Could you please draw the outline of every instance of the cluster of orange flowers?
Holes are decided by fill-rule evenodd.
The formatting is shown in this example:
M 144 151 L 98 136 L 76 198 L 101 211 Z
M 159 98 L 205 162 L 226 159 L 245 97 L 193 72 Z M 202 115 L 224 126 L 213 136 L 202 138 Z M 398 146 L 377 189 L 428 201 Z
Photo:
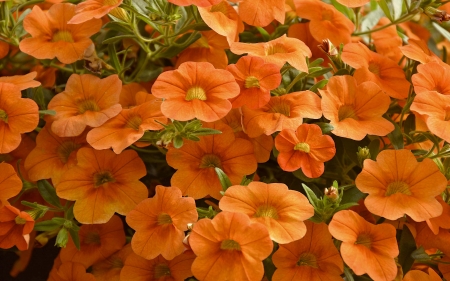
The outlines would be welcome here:
M 34 249 L 52 241 L 61 248 L 47 279 L 53 281 L 245 280 L 258 281 L 332 280 L 419 281 L 450 280 L 450 67 L 447 63 L 450 35 L 442 21 L 450 20 L 450 6 L 438 1 L 298 0 L 132 0 L 40 1 L 0 0 L 0 249 L 16 249 L 19 257 L 10 273 L 14 277 L 26 269 Z

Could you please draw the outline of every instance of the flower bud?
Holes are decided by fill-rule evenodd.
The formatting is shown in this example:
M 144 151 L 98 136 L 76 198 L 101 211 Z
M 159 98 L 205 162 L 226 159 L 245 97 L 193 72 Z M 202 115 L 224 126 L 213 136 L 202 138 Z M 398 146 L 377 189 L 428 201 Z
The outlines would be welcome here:
M 358 150 L 357 155 L 358 161 L 361 166 L 363 166 L 363 164 L 364 160 L 372 158 L 369 150 L 367 147 L 360 148 L 362 147 L 358 147 Z
M 122 8 L 118 7 L 117 7 L 113 9 L 108 13 L 116 18 L 121 20 L 125 22 L 130 22 L 130 18 L 127 12 L 127 11 Z
M 333 186 L 329 187 L 331 188 L 325 188 L 324 195 L 333 202 L 337 201 L 337 200 L 339 197 L 339 192 L 337 188 Z
M 68 230 L 64 227 L 62 227 L 59 231 L 56 238 L 55 246 L 59 247 L 63 247 L 65 248 L 67 244 L 69 239 L 68 234 Z
M 317 46 L 329 56 L 333 57 L 338 55 L 339 54 L 338 50 L 332 43 L 329 39 L 324 39 L 320 45 Z
M 445 21 L 449 21 L 450 19 L 450 15 L 449 15 L 444 11 L 437 9 L 431 6 L 427 6 L 424 11 L 426 15 L 427 15 L 433 20 L 439 21 L 440 22 Z

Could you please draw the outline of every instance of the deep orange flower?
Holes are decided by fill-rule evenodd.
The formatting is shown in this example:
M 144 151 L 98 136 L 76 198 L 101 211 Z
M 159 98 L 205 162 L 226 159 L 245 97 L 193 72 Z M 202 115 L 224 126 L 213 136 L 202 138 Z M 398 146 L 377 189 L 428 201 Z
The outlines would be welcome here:
M 167 260 L 171 260 L 182 253 L 185 249 L 183 242 L 185 236 L 184 231 L 186 231 L 188 223 L 195 223 L 198 218 L 194 198 L 183 198 L 181 190 L 176 187 L 166 187 L 159 185 L 156 188 L 156 193 L 154 197 L 145 200 L 141 202 L 131 211 L 127 215 L 126 220 L 129 226 L 136 231 L 131 241 L 132 248 L 135 253 L 149 260 L 161 255 Z
M 321 1 L 311 0 L 294 0 L 297 15 L 302 18 L 310 20 L 309 28 L 312 35 L 318 42 L 322 42 L 323 40 L 328 39 L 336 46 L 338 46 L 342 43 L 345 44 L 351 42 L 351 35 L 355 28 L 354 24 L 334 7 Z
M 93 19 L 78 25 L 66 23 L 75 15 L 75 5 L 68 3 L 53 4 L 48 11 L 43 12 L 39 6 L 35 5 L 31 13 L 26 16 L 23 22 L 23 26 L 26 31 L 32 35 L 32 38 L 26 38 L 21 41 L 19 46 L 21 51 L 38 59 L 51 59 L 56 58 L 63 63 L 69 64 L 81 59 L 86 49 L 93 43 L 89 37 L 96 33 L 101 29 L 101 19 Z
M 393 25 L 378 31 L 371 33 L 371 37 L 376 48 L 377 53 L 390 59 L 397 63 L 400 61 L 403 55 L 399 48 L 403 45 L 403 41 L 400 37 L 397 32 L 397 26 Z M 373 27 L 373 29 L 380 28 L 380 27 L 388 25 L 390 22 L 389 18 L 383 17 L 379 20 L 378 24 Z
M 441 61 L 439 57 L 434 54 L 433 52 L 428 49 L 427 41 L 417 40 L 411 39 L 411 37 L 408 41 L 408 45 L 403 46 L 399 47 L 401 51 L 407 58 L 418 61 L 421 63 L 427 63 L 432 61 L 436 61 L 437 62 Z
M 324 171 L 324 162 L 331 160 L 334 156 L 336 152 L 334 141 L 330 136 L 323 135 L 320 126 L 313 124 L 302 124 L 295 130 L 285 129 L 280 132 L 275 139 L 275 145 L 279 153 L 277 159 L 281 169 L 291 172 L 301 168 L 303 173 L 310 178 L 316 178 L 321 176 Z
M 371 81 L 375 83 L 386 93 L 391 97 L 399 99 L 406 99 L 408 95 L 410 84 L 406 79 L 402 68 L 395 62 L 386 57 L 371 51 L 363 44 L 359 42 L 360 43 L 352 43 L 345 45 L 341 57 L 344 62 L 356 69 L 353 75 L 358 83 L 359 84 L 367 81 Z
M 343 76 L 334 76 L 330 78 L 325 90 L 319 90 L 322 96 L 322 108 L 324 117 L 330 120 L 330 124 L 334 127 L 332 133 L 338 136 L 357 140 L 361 140 L 368 134 L 373 135 L 384 136 L 394 130 L 393 124 L 381 116 L 388 110 L 390 103 L 390 98 L 374 83 L 369 81 L 358 84 L 355 78 L 351 76 L 345 75 Z
M 267 226 L 271 239 L 278 243 L 283 244 L 290 243 L 303 237 L 306 232 L 306 227 L 304 221 L 308 219 L 314 215 L 314 209 L 304 195 L 297 191 L 291 190 L 284 184 L 278 183 L 268 184 L 260 182 L 251 182 L 247 187 L 239 185 L 229 187 L 219 202 L 220 209 L 224 211 L 247 214 L 252 222 L 259 222 Z
M 280 69 L 277 65 L 269 63 L 264 63 L 264 60 L 258 57 L 245 56 L 239 59 L 237 63 L 229 65 L 226 69 L 233 74 L 240 87 L 240 94 L 235 98 L 231 99 L 233 109 L 245 105 L 252 109 L 261 108 L 269 102 L 270 98 L 270 91 L 276 88 L 280 85 L 281 79 Z
M 153 100 L 129 109 L 123 109 L 120 114 L 112 118 L 99 127 L 92 129 L 87 135 L 87 141 L 92 147 L 98 150 L 112 148 L 115 153 L 119 154 L 126 148 L 140 139 L 147 130 L 159 130 L 164 127 L 159 123 L 167 124 L 167 119 L 161 112 L 161 101 L 157 100 Z
M 290 129 L 294 130 L 303 123 L 303 119 L 306 118 L 318 119 L 322 116 L 322 112 L 320 104 L 320 98 L 314 93 L 310 91 L 302 91 L 283 95 L 271 97 L 270 102 L 260 109 L 254 110 L 250 109 L 245 106 L 242 108 L 243 120 L 242 122 L 246 133 L 252 138 L 260 136 L 262 134 L 270 135 L 278 131 L 285 129 Z
M 425 159 L 421 162 L 418 162 L 410 150 L 400 149 L 402 150 L 385 150 L 380 152 L 377 157 L 376 162 L 372 160 L 368 159 L 364 161 L 364 167 L 361 173 L 356 178 L 355 183 L 358 189 L 365 193 L 369 193 L 365 200 L 365 204 L 368 210 L 374 214 L 384 217 L 391 220 L 395 220 L 406 214 L 416 221 L 423 221 L 427 219 L 441 215 L 443 208 L 435 197 L 445 190 L 447 183 L 445 176 L 440 172 L 436 164 L 430 159 Z
M 421 64 L 417 66 L 417 73 L 412 76 L 412 82 L 414 86 L 414 90 L 416 94 L 420 94 L 425 93 L 429 91 L 435 91 L 441 94 L 446 95 L 450 95 L 450 85 L 448 82 L 450 79 L 450 66 L 444 63 L 430 62 L 425 64 Z
M 273 262 L 277 269 L 272 278 L 273 281 L 293 281 L 297 280 L 320 281 L 326 280 L 331 281 L 343 281 L 340 276 L 343 272 L 343 262 L 337 249 L 334 244 L 326 223 L 316 224 L 310 221 L 305 221 L 307 229 L 306 235 L 302 239 L 294 241 L 288 244 L 280 245 L 279 249 L 273 254 L 272 258 Z
M 194 5 L 200 7 L 206 7 L 217 4 L 222 0 L 168 0 L 168 2 L 172 3 L 179 6 L 185 6 Z
M 329 60 L 327 56 L 322 50 L 318 47 L 321 43 L 316 40 L 312 35 L 309 28 L 310 22 L 304 23 L 295 23 L 290 26 L 288 30 L 288 37 L 290 37 L 298 39 L 305 43 L 311 51 L 312 55 L 310 58 L 310 61 L 315 61 L 318 57 L 324 59 L 324 65 L 328 65 Z
M 25 161 L 25 169 L 27 170 L 29 178 L 34 181 L 51 178 L 54 185 L 58 184 L 61 176 L 69 169 L 77 164 L 76 155 L 79 148 L 84 147 L 88 147 L 86 140 L 86 134 L 84 133 L 76 137 L 61 138 L 56 135 L 51 131 L 52 122 L 47 122 L 36 138 L 36 146 L 27 157 Z
M 6 205 L 0 208 L 0 248 L 7 249 L 16 246 L 21 252 L 27 249 L 29 245 L 30 234 L 33 229 L 34 225 L 34 220 L 29 214 L 9 205 Z
M 269 256 L 272 251 L 273 243 L 270 238 L 268 231 L 264 225 L 259 223 L 252 223 L 248 216 L 240 213 L 221 212 L 212 219 L 202 219 L 195 224 L 189 238 L 189 243 L 192 249 L 197 256 L 192 266 L 192 272 L 197 279 L 208 281 L 215 281 L 238 280 L 260 281 L 264 274 L 264 270 L 262 261 Z
M 20 87 L 9 83 L 0 82 L 0 154 L 9 153 L 18 147 L 21 141 L 21 134 L 24 133 L 33 131 L 37 127 L 39 120 L 38 106 L 33 100 L 21 97 Z
M 0 59 L 2 59 L 8 55 L 10 49 L 9 45 L 10 44 L 1 40 L 0 41 Z
M 268 42 L 260 43 L 244 43 L 236 42 L 231 45 L 231 51 L 236 54 L 241 55 L 245 53 L 249 55 L 263 58 L 266 63 L 271 63 L 277 65 L 280 69 L 287 62 L 292 66 L 297 69 L 304 72 L 308 72 L 308 67 L 306 61 L 306 57 L 311 57 L 311 51 L 305 43 L 295 38 L 290 38 L 285 35 Z
M 438 248 L 442 253 L 450 253 L 450 245 L 448 242 L 450 238 L 450 231 L 446 229 L 440 229 L 438 234 L 436 236 L 425 222 L 415 223 L 416 236 L 415 234 L 416 245 L 419 247 L 423 247 L 425 251 L 426 250 L 432 250 L 434 253 Z M 446 262 L 450 261 L 447 254 L 447 256 L 443 261 Z
M 86 225 L 82 225 L 79 230 L 80 250 L 77 249 L 71 237 L 66 247 L 61 249 L 60 256 L 62 262 L 74 262 L 82 264 L 86 269 L 95 263 L 104 260 L 123 247 L 126 241 L 125 233 L 123 228 L 123 224 L 119 216 L 113 216 L 106 224 Z
M 274 142 L 272 136 L 263 134 L 259 136 L 254 138 L 250 138 L 243 130 L 241 119 L 242 119 L 242 115 L 239 108 L 234 108 L 223 118 L 219 121 L 224 123 L 232 128 L 236 138 L 241 138 L 249 140 L 253 144 L 254 152 L 255 156 L 258 163 L 263 163 L 268 161 L 272 152 L 273 144 Z
M 403 281 L 442 281 L 442 279 L 433 269 L 429 268 L 428 270 L 428 274 L 422 271 L 418 270 L 411 270 L 407 272 L 403 279 Z
M 337 239 L 342 241 L 340 249 L 341 255 L 344 261 L 353 271 L 357 276 L 366 273 L 374 280 L 385 281 L 392 281 L 395 277 L 397 273 L 397 267 L 394 259 L 399 253 L 396 237 L 396 229 L 392 225 L 384 224 L 374 225 L 366 221 L 354 211 L 346 210 L 338 212 L 334 215 L 329 225 L 329 230 L 332 236 Z
M 133 107 L 137 105 L 136 96 L 137 98 L 137 93 L 142 92 L 146 92 L 145 88 L 141 85 L 137 83 L 132 83 L 124 85 L 123 84 L 122 89 L 119 98 L 119 102 L 122 106 L 122 108 L 129 108 Z
M 124 247 L 106 259 L 97 263 L 92 266 L 92 273 L 95 277 L 97 281 L 120 281 L 120 275 L 123 268 L 126 260 L 130 255 L 134 254 L 130 244 L 126 244 Z
M 441 228 L 446 229 L 450 229 L 450 205 L 447 204 L 442 198 L 442 196 L 438 196 L 436 199 L 438 200 L 441 205 L 443 209 L 443 211 L 441 215 L 440 216 L 431 218 L 426 220 L 427 225 L 428 225 L 434 234 L 436 235 L 439 233 L 439 229 Z
M 244 0 L 239 3 L 239 15 L 242 20 L 246 23 L 253 26 L 262 27 L 268 26 L 272 21 L 276 20 L 283 25 L 285 21 L 285 1 L 273 0 Z
M 161 255 L 153 259 L 149 260 L 145 259 L 140 256 L 133 253 L 126 259 L 125 264 L 120 274 L 121 280 L 146 281 L 159 281 L 163 280 L 172 281 L 183 281 L 192 275 L 191 270 L 191 266 L 195 258 L 195 256 L 192 251 L 185 251 L 185 252 L 171 260 L 164 259 Z
M 208 62 L 212 64 L 215 68 L 225 69 L 228 64 L 228 58 L 225 49 L 229 49 L 229 45 L 225 36 L 220 35 L 214 31 L 205 31 L 201 33 L 202 37 L 196 41 L 183 51 L 179 56 L 174 67 L 178 68 L 182 63 L 190 61 L 195 62 Z
M 435 91 L 426 91 L 428 92 L 423 92 L 415 97 L 410 109 L 414 112 L 418 113 L 425 116 L 425 120 L 430 132 L 443 139 L 448 142 L 450 141 L 450 95 L 442 95 Z
M 80 75 L 76 74 L 72 74 L 69 78 L 64 92 L 60 93 L 53 98 L 48 105 L 48 109 L 56 111 L 55 120 L 52 125 L 52 131 L 57 135 L 61 137 L 71 137 L 80 135 L 87 126 L 93 127 L 97 127 L 103 124 L 111 118 L 119 114 L 122 106 L 118 103 L 121 90 L 121 82 L 117 75 L 112 75 L 102 79 L 89 74 Z
M 135 151 L 131 150 L 127 150 L 118 155 L 109 150 L 96 151 L 90 148 L 80 148 L 77 154 L 77 165 L 68 170 L 60 179 L 60 181 L 56 186 L 56 191 L 59 197 L 70 200 L 75 200 L 74 211 L 75 218 L 80 222 L 88 224 L 108 222 L 115 212 L 125 215 L 135 207 L 138 203 L 147 198 L 148 194 L 147 188 L 139 179 L 146 175 L 146 169 L 143 162 Z
M 39 81 L 42 85 L 42 87 L 47 88 L 52 88 L 55 86 L 56 78 L 56 72 L 58 69 L 54 67 L 44 67 L 42 64 L 38 63 L 30 70 L 37 72 L 36 81 Z
M 122 4 L 123 0 L 87 0 L 76 5 L 75 14 L 68 22 L 68 24 L 80 24 L 88 21 L 92 19 L 99 19 L 108 14 L 112 10 Z
M 17 195 L 22 189 L 22 182 L 16 173 L 13 166 L 9 164 L 5 163 L 0 163 L 0 172 L 1 170 L 0 177 L 0 209 L 4 205 L 9 205 L 7 200 Z
M 357 7 L 361 7 L 368 3 L 371 0 L 337 0 L 337 2 L 345 6 L 353 8 Z
M 49 277 L 49 281 L 96 281 L 96 279 L 91 273 L 87 273 L 85 268 L 82 264 L 78 263 L 68 262 L 64 262 L 66 263 L 61 264 L 57 271 L 53 272 Z
M 19 87 L 20 90 L 24 90 L 24 89 L 37 87 L 41 85 L 42 84 L 38 81 L 32 80 L 36 78 L 37 74 L 38 73 L 34 71 L 24 75 L 6 76 L 0 77 L 0 83 L 10 83 L 15 85 Z
M 244 31 L 244 25 L 241 19 L 235 9 L 226 1 L 222 0 L 223 1 L 216 1 L 212 6 L 198 7 L 198 11 L 204 22 L 214 31 L 221 35 L 226 37 L 229 45 L 236 41 L 239 41 L 239 34 Z
M 195 199 L 199 199 L 209 195 L 217 199 L 222 198 L 220 193 L 222 187 L 214 168 L 217 167 L 223 170 L 230 179 L 232 184 L 239 184 L 243 176 L 248 175 L 256 171 L 257 163 L 254 154 L 253 147 L 250 141 L 235 137 L 231 128 L 224 124 L 205 124 L 202 126 L 220 130 L 223 134 L 203 136 L 198 142 L 186 140 L 180 149 L 169 147 L 166 157 L 167 163 L 172 167 L 177 170 L 171 179 L 171 185 L 179 187 L 182 191 L 184 195 L 190 196 Z
M 165 99 L 161 107 L 161 111 L 166 117 L 181 121 L 186 121 L 195 118 L 208 122 L 214 122 L 225 116 L 231 109 L 231 103 L 228 99 L 236 97 L 239 93 L 239 86 L 236 82 L 232 74 L 225 70 L 215 69 L 210 63 L 204 62 L 185 62 L 177 70 L 164 72 L 158 77 L 152 88 L 152 93 L 156 97 Z

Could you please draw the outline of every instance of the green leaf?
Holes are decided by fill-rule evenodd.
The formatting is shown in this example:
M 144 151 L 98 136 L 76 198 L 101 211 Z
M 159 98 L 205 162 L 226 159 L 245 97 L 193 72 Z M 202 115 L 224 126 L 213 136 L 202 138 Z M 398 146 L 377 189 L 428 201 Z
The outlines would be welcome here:
M 350 73 L 347 69 L 343 68 L 341 69 L 340 69 L 336 72 L 335 72 L 334 76 L 350 75 Z
M 200 128 L 196 130 L 194 131 L 196 132 L 191 133 L 197 136 L 204 136 L 208 135 L 221 134 L 222 132 L 218 130 L 206 128 Z
M 395 20 L 399 18 L 402 14 L 403 2 L 403 0 L 391 0 L 393 10 L 394 14 L 393 17 Z
M 127 35 L 121 35 L 109 38 L 103 41 L 102 44 L 109 44 L 118 42 L 124 40 L 122 39 L 131 38 L 135 38 L 135 35 L 131 34 Z
M 70 229 L 68 229 L 68 231 L 77 249 L 80 250 L 80 242 L 78 230 Z
M 132 31 L 127 27 L 129 26 L 118 22 L 108 22 L 104 27 L 105 29 L 109 29 L 121 32 L 127 34 L 132 33 Z
M 347 190 L 344 191 L 344 193 L 341 203 L 343 205 L 347 203 L 355 203 L 366 196 L 364 193 L 363 193 L 355 186 L 356 187 L 352 187 Z
M 348 209 L 354 206 L 358 206 L 360 204 L 356 203 L 352 202 L 353 203 L 348 203 L 342 204 L 338 207 L 335 210 L 334 208 L 334 213 L 344 210 Z
M 345 266 L 344 269 L 344 273 L 346 281 L 354 281 L 353 275 L 352 274 L 349 268 Z
M 443 27 L 437 23 L 433 21 L 432 24 L 439 32 L 440 33 L 442 33 L 440 34 L 446 38 L 444 39 L 450 40 L 450 32 L 448 31 Z
M 427 254 L 422 246 L 420 246 L 420 247 L 411 253 L 411 258 L 413 258 L 415 260 L 429 260 L 430 258 L 431 257 Z
M 334 128 L 330 123 L 320 122 L 318 123 L 314 123 L 317 125 L 321 128 L 322 132 L 322 134 L 327 134 L 331 132 Z
M 313 179 L 312 179 L 306 176 L 301 169 L 301 168 L 291 173 L 294 175 L 294 176 L 304 182 L 311 182 L 315 180 Z
M 315 209 L 317 209 L 319 202 L 320 201 L 316 195 L 309 187 L 304 184 L 302 184 L 303 189 L 304 189 L 307 196 L 311 204 L 314 208 Z
M 410 113 L 404 122 L 403 121 L 404 129 L 405 134 L 410 134 L 408 133 L 415 130 L 415 115 Z
M 223 172 L 223 170 L 217 167 L 215 167 L 215 171 L 218 177 L 222 187 L 223 191 L 225 192 L 232 184 L 230 180 L 227 175 Z
M 315 78 L 323 75 L 331 71 L 333 69 L 331 68 L 321 68 L 318 70 L 310 71 L 310 74 L 309 72 L 308 77 L 312 77 Z
M 370 12 L 362 19 L 361 24 L 361 29 L 360 29 L 362 32 L 371 30 L 379 21 L 384 15 L 384 12 L 380 9 L 379 8 L 375 10 Z
M 197 32 L 193 32 L 195 33 L 189 33 L 185 34 L 176 40 L 175 44 L 172 45 L 158 55 L 159 58 L 167 58 L 169 59 L 174 57 L 184 50 L 185 49 L 190 45 L 196 41 L 201 38 L 201 34 Z
M 309 63 L 308 68 L 319 66 L 324 62 L 324 59 L 322 58 L 318 58 L 312 62 Z
M 268 42 L 270 39 L 270 35 L 264 28 L 260 27 L 256 27 L 256 28 L 263 38 L 265 42 Z
M 400 265 L 401 265 L 403 270 L 403 274 L 405 274 L 411 269 L 413 262 L 414 264 L 414 259 L 412 256 L 413 252 L 417 250 L 415 240 L 412 234 L 409 229 L 405 224 L 403 228 L 399 244 L 399 254 L 398 261 Z
M 309 90 L 313 92 L 317 93 L 319 89 L 322 89 L 326 84 L 327 86 L 328 80 L 326 79 L 322 79 L 324 80 L 321 80 L 312 86 Z
M 331 4 L 339 11 L 345 15 L 351 20 L 354 21 L 355 17 L 355 14 L 353 10 L 339 3 L 335 0 L 331 0 Z
M 380 149 L 380 145 L 381 143 L 379 139 L 377 138 L 373 140 L 372 140 L 368 146 L 368 147 L 371 157 L 372 160 L 375 160 L 378 154 Z
M 37 187 L 39 192 L 44 200 L 53 206 L 60 208 L 62 208 L 62 206 L 54 188 L 47 180 L 40 180 L 38 181 L 37 182 Z
M 404 147 L 403 139 L 403 135 L 401 131 L 401 129 L 398 124 L 389 119 L 394 126 L 395 127 L 394 131 L 393 131 L 387 135 L 388 137 L 395 149 L 403 149 Z
M 49 115 L 53 116 L 56 115 L 56 111 L 52 110 L 39 110 L 39 114 L 45 115 Z
M 383 11 L 387 18 L 392 22 L 393 20 L 393 18 L 390 12 L 391 9 L 389 7 L 387 2 L 385 1 L 387 0 L 379 0 L 378 2 L 379 6 Z
M 119 59 L 117 55 L 117 52 L 114 43 L 112 43 L 108 45 L 108 53 L 110 60 L 111 65 L 116 69 L 117 73 L 120 73 L 122 69 L 122 66 Z
M 181 148 L 183 145 L 183 138 L 180 136 L 178 135 L 174 137 L 173 140 L 173 146 L 177 149 Z
M 34 229 L 36 231 L 51 231 L 56 229 L 62 225 L 52 220 L 46 220 L 48 221 L 44 221 L 36 223 L 35 222 Z

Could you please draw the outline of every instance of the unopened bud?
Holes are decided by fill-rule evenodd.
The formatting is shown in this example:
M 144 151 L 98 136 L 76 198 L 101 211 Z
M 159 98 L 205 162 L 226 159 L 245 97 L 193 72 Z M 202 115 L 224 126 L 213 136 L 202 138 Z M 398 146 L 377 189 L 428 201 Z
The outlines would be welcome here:
M 332 43 L 329 39 L 324 39 L 320 45 L 317 46 L 322 50 L 329 56 L 337 56 L 339 52 L 338 51 L 337 49 Z
M 65 248 L 67 244 L 69 239 L 68 234 L 68 230 L 64 227 L 62 227 L 59 231 L 56 238 L 55 246 L 60 247 L 61 247 Z
M 116 18 L 121 20 L 125 22 L 130 22 L 130 18 L 127 12 L 127 11 L 122 8 L 118 7 L 117 7 L 113 9 L 108 13 Z
M 450 15 L 446 13 L 447 12 L 435 8 L 431 6 L 427 6 L 429 7 L 426 7 L 424 13 L 427 15 L 433 20 L 441 22 L 450 20 Z
M 358 150 L 357 155 L 358 161 L 361 166 L 363 165 L 364 160 L 372 158 L 369 150 L 367 147 L 360 148 L 362 147 L 358 147 Z
M 332 201 L 335 202 L 339 197 L 339 192 L 337 188 L 333 186 L 329 188 L 325 188 L 324 195 Z

